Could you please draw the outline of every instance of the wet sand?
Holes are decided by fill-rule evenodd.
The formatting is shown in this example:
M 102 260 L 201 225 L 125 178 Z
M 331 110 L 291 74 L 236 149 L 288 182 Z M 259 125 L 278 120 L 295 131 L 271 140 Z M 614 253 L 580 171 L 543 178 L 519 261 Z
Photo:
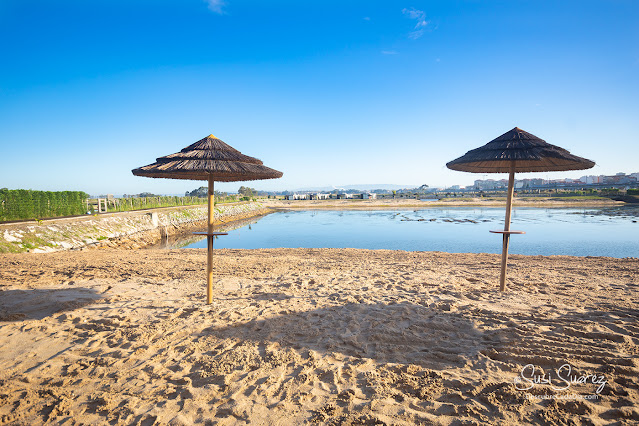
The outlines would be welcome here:
M 166 250 L 97 249 L 88 251 L 40 254 L 7 254 L 0 256 L 0 423 L 9 424 L 186 424 L 211 422 L 217 424 L 494 424 L 634 424 L 639 420 L 639 305 L 639 259 L 511 256 L 508 292 L 497 292 L 499 255 L 340 249 L 217 250 L 215 257 L 216 284 L 213 305 L 204 304 L 206 252 L 198 249 Z M 552 375 L 553 386 L 538 384 L 527 390 L 513 383 L 527 364 Z M 564 390 L 555 370 L 568 363 L 575 377 L 594 375 L 606 382 L 599 394 L 595 383 L 576 383 Z M 566 395 L 596 395 L 598 399 L 561 399 Z

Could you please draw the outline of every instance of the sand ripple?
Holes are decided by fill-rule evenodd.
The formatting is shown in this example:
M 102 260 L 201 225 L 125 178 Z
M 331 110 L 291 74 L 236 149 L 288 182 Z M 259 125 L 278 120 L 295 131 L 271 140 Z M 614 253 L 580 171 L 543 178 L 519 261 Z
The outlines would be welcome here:
M 216 296 L 212 305 L 203 304 L 205 250 L 99 250 L 87 252 L 3 256 L 0 260 L 0 422 L 8 424 L 186 424 L 210 422 L 224 424 L 295 424 L 313 422 L 324 424 L 602 424 L 636 424 L 639 420 L 639 349 L 637 291 L 639 284 L 639 261 L 632 259 L 512 256 L 510 292 L 502 294 L 495 290 L 498 272 L 498 255 L 331 249 L 276 249 L 272 250 L 219 250 L 215 256 Z M 523 392 L 512 383 L 526 364 L 549 373 L 566 363 L 580 373 L 604 375 L 608 382 L 596 400 L 530 399 L 535 396 L 566 395 L 545 384 Z M 578 384 L 569 389 L 572 394 L 594 394 L 593 384 Z

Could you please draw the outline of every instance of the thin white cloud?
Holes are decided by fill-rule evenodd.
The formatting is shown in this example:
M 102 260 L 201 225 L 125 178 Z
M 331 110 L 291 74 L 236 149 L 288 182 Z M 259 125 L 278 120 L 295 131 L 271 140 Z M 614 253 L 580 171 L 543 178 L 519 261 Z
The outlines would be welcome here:
M 425 12 L 414 8 L 404 8 L 401 12 L 405 15 L 410 19 L 416 21 L 413 31 L 409 33 L 408 37 L 411 39 L 418 39 L 424 34 L 424 30 L 430 22 L 426 20 L 426 16 Z
M 418 39 L 423 35 L 424 31 L 425 30 L 417 30 L 409 33 L 408 36 L 409 38 L 414 40 Z
M 423 11 L 413 8 L 407 9 L 409 8 L 404 8 L 402 11 L 403 14 L 408 15 L 409 18 L 418 20 L 423 21 L 425 17 L 425 13 Z
M 224 13 L 222 9 L 225 4 L 226 3 L 222 0 L 205 0 L 208 6 L 208 9 L 215 13 L 222 14 Z
M 399 53 L 397 51 L 389 50 L 382 50 L 381 53 L 385 55 L 395 55 Z
M 363 20 L 368 21 L 372 20 L 371 19 L 370 17 L 364 17 Z

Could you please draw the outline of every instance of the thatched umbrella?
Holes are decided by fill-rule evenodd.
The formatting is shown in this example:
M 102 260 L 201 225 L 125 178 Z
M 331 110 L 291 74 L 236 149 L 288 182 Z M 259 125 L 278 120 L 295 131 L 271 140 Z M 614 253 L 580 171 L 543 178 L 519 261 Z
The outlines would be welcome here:
M 551 144 L 516 127 L 481 147 L 470 151 L 461 157 L 447 163 L 447 167 L 453 170 L 480 173 L 509 173 L 509 177 L 505 224 L 503 231 L 490 231 L 503 234 L 503 244 L 500 281 L 500 290 L 504 292 L 509 240 L 510 234 L 523 234 L 524 232 L 510 230 L 510 224 L 515 172 L 536 172 L 578 170 L 591 168 L 595 165 L 593 161 L 570 154 L 567 150 Z
M 133 175 L 155 178 L 163 178 L 197 180 L 208 180 L 208 227 L 207 232 L 197 234 L 206 235 L 208 244 L 207 269 L 207 304 L 212 304 L 212 284 L 213 274 L 212 269 L 213 237 L 224 233 L 213 233 L 214 193 L 214 182 L 248 181 L 253 180 L 280 178 L 284 173 L 265 166 L 260 160 L 241 153 L 213 135 L 209 135 L 177 153 L 158 158 L 155 163 L 132 170 Z

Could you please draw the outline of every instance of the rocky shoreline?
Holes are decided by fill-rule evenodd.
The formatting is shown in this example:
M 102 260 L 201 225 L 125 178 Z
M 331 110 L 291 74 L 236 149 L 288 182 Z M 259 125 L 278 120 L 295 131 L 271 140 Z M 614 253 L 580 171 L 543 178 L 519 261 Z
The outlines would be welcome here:
M 206 228 L 207 212 L 206 206 L 190 206 L 96 215 L 91 216 L 5 224 L 0 224 L 0 253 L 17 253 L 22 252 L 39 253 L 105 247 L 117 247 L 133 249 L 154 245 L 171 236 Z M 216 205 L 214 215 L 216 226 L 267 214 L 273 211 L 260 203 L 252 202 Z

